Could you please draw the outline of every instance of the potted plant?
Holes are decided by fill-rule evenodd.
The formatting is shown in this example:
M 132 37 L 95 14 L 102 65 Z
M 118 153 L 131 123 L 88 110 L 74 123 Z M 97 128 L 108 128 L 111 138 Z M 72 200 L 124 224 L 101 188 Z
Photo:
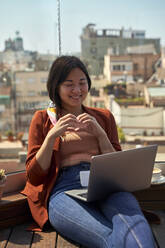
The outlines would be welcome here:
M 14 139 L 14 135 L 12 131 L 10 130 L 6 132 L 6 136 L 7 136 L 9 141 L 13 141 Z
M 4 169 L 0 169 L 0 200 L 1 200 L 3 193 L 6 180 L 5 170 Z
M 19 132 L 17 135 L 17 140 L 22 141 L 22 138 L 24 134 L 23 132 Z

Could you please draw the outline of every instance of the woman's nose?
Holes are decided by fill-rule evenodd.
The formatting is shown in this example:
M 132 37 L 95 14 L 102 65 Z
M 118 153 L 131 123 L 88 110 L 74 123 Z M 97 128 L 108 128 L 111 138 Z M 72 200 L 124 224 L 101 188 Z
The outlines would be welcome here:
M 79 85 L 75 85 L 72 90 L 72 91 L 76 92 L 80 92 L 81 91 L 81 87 Z

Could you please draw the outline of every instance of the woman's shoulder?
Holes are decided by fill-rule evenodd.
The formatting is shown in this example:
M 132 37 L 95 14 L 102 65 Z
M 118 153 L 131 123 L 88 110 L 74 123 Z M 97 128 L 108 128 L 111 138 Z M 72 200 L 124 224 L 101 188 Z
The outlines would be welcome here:
M 47 110 L 45 109 L 41 110 L 37 110 L 34 112 L 34 116 L 40 116 L 38 115 L 45 116 L 47 115 Z
M 33 116 L 33 121 L 36 120 L 36 121 L 42 119 L 42 120 L 46 120 L 48 118 L 47 111 L 46 109 L 42 110 L 39 110 L 35 111 L 34 115 Z

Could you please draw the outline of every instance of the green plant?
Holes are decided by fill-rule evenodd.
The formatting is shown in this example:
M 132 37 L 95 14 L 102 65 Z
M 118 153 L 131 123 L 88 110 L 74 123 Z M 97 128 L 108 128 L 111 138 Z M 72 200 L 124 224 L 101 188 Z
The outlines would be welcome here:
M 125 143 L 125 139 L 126 141 L 125 136 L 125 135 L 121 127 L 117 127 L 119 139 L 121 143 Z
M 5 182 L 6 178 L 5 171 L 4 169 L 0 169 L 0 180 L 1 182 Z
M 10 130 L 9 129 L 6 133 L 6 137 L 7 136 L 9 141 L 14 141 L 14 135 L 12 131 Z
M 142 97 L 138 97 L 134 98 L 120 98 L 122 99 L 115 98 L 115 101 L 119 103 L 119 104 L 130 103 L 138 104 L 139 102 L 139 104 L 144 102 L 144 98 Z
M 6 178 L 7 178 L 5 174 L 5 170 L 4 169 L 0 169 L 0 201 L 3 195 L 4 188 L 6 180 Z
M 20 140 L 21 141 L 24 134 L 23 132 L 19 132 L 17 135 L 17 140 Z
M 12 136 L 13 136 L 13 132 L 10 130 L 9 129 L 6 133 L 6 135 L 7 137 Z

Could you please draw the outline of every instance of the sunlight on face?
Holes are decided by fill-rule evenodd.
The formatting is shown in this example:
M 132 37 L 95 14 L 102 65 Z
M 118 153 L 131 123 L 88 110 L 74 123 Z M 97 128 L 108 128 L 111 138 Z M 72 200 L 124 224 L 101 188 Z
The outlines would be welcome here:
M 88 82 L 86 76 L 83 72 L 83 71 L 78 68 L 76 68 L 72 70 L 66 78 L 64 82 L 60 85 L 59 90 L 59 95 L 61 99 L 63 108 L 65 105 L 65 108 L 70 107 L 80 107 L 82 103 L 85 99 L 88 93 Z

